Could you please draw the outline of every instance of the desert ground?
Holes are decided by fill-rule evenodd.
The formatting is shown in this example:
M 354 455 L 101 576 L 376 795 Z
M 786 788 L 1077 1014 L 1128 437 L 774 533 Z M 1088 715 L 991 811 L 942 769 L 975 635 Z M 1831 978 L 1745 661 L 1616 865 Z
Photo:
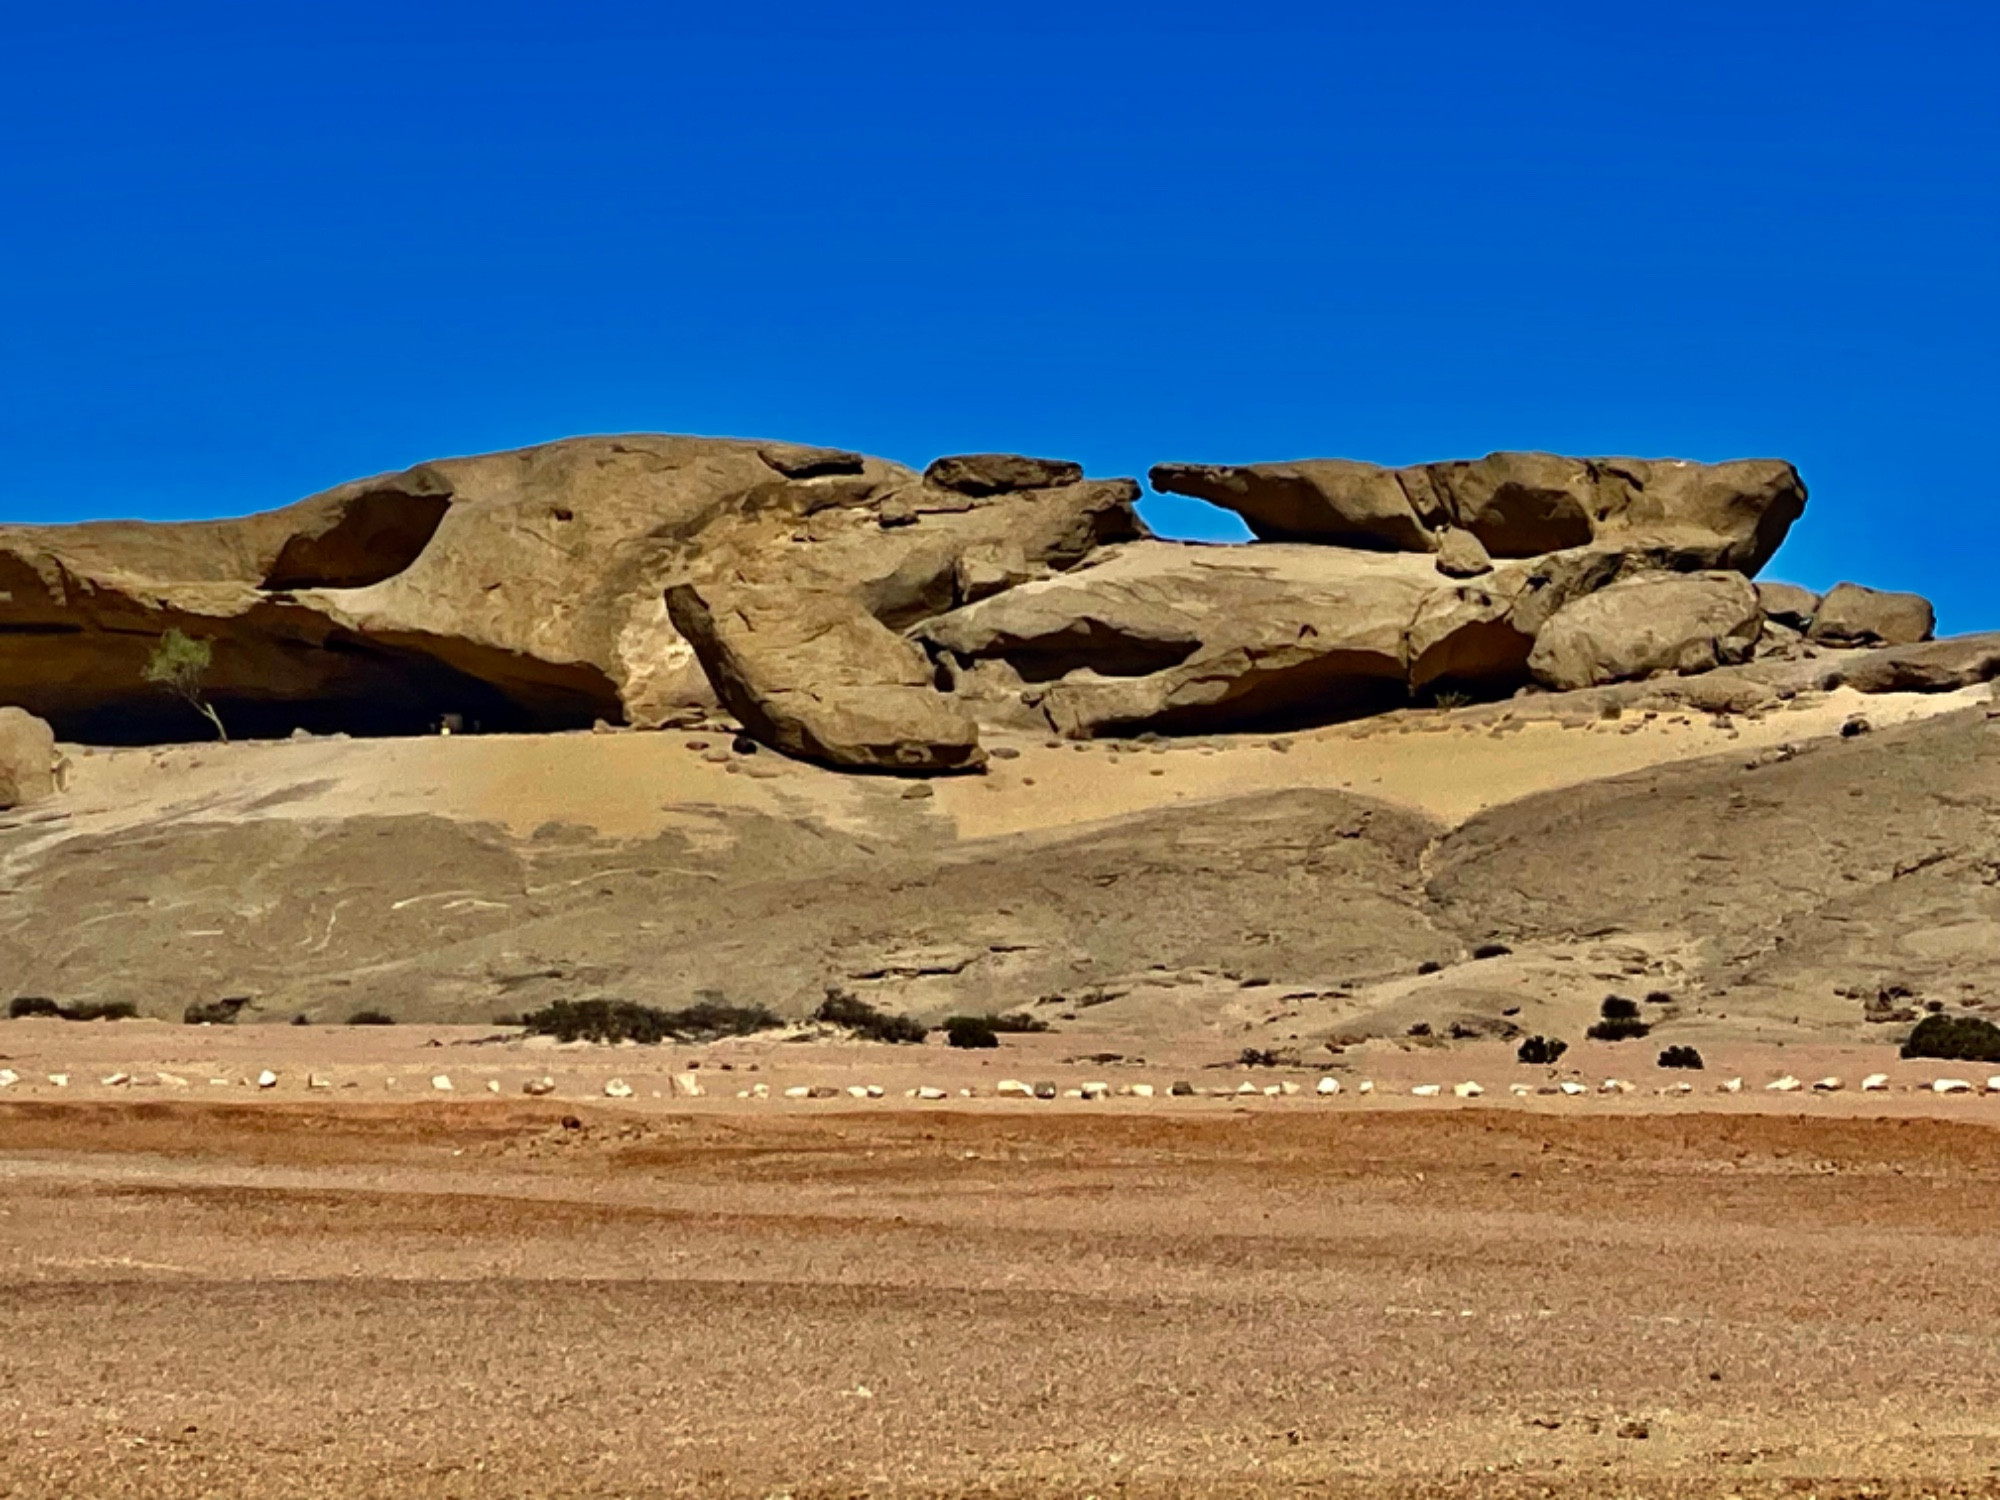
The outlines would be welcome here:
M 1991 879 L 2000 722 L 1984 689 L 1952 694 L 1812 694 L 1769 714 L 1566 714 L 1495 705 L 1284 735 L 1074 746 L 1018 735 L 984 776 L 911 783 L 824 773 L 698 730 L 73 750 L 64 800 L 0 825 L 0 943 L 19 992 L 139 1003 L 137 1021 L 0 1020 L 0 1457 L 0 1496 L 1307 1495 L 2000 1495 L 2000 1068 L 1897 1059 L 1910 1008 L 1991 1014 L 2000 922 Z M 1053 1027 L 984 1053 L 860 1043 L 812 1031 L 662 1048 L 555 1044 L 501 1020 L 564 994 L 683 1003 L 703 986 L 798 1017 L 833 982 L 896 1010 L 1029 1009 Z M 1592 1043 L 1581 1030 L 1609 990 L 1647 999 L 1652 1038 Z M 181 1006 L 233 993 L 265 1024 L 186 1026 Z M 1572 1042 L 1555 1068 L 1517 1063 L 1516 1037 L 1539 1030 Z M 1666 1042 L 1698 1047 L 1701 1072 L 1656 1067 Z M 1000 1096 L 1006 1079 L 1057 1085 L 1052 1101 Z M 396 1026 L 340 1025 L 361 1004 L 393 1009 Z
M 538 1101 L 483 1090 L 530 1070 L 464 1031 L 322 1035 L 249 1027 L 176 1046 L 168 1028 L 17 1023 L 3 1034 L 16 1071 L 66 1057 L 77 1085 L 0 1095 L 0 1495 L 43 1496 L 1266 1495 L 1968 1495 L 2000 1492 L 1999 1098 L 1921 1094 L 1912 1064 L 1889 1095 L 1714 1095 L 1634 1095 L 1420 1100 L 1384 1079 L 1373 1096 L 938 1102 L 637 1097 L 614 1105 L 589 1087 L 612 1071 L 665 1084 L 627 1049 L 560 1052 L 561 1093 Z M 991 1078 L 964 1057 L 854 1045 L 793 1060 L 745 1044 L 665 1063 L 729 1079 Z M 80 1081 L 115 1058 L 205 1071 L 186 1090 Z M 1494 1084 L 1520 1069 L 1491 1047 L 1451 1063 Z M 1730 1059 L 1762 1073 L 1800 1060 L 1773 1049 Z M 1810 1067 L 1860 1068 L 1875 1059 L 1818 1049 Z M 1018 1070 L 1082 1077 L 1046 1050 Z M 270 1090 L 235 1077 L 255 1060 L 280 1075 Z M 299 1075 L 315 1065 L 335 1086 L 313 1092 Z

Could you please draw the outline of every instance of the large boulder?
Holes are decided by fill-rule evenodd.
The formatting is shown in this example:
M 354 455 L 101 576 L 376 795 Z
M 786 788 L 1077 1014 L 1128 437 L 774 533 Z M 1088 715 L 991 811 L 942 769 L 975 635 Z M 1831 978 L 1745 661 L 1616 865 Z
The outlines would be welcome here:
M 1748 661 L 1763 623 L 1755 589 L 1740 573 L 1711 572 L 1691 575 L 1663 574 L 1631 577 L 1574 600 L 1555 612 L 1539 632 L 1527 665 L 1537 681 L 1554 689 L 1576 689 L 1670 673 L 1687 674 Z
M 1086 566 L 927 619 L 912 629 L 954 691 L 981 719 L 1045 725 L 1071 737 L 1140 732 L 1188 732 L 1325 722 L 1362 715 L 1449 690 L 1495 695 L 1526 685 L 1536 636 L 1567 603 L 1634 573 L 1686 562 L 1673 548 L 1632 553 L 1597 545 L 1527 562 L 1504 563 L 1477 579 L 1441 578 L 1429 557 L 1283 543 L 1236 547 L 1142 541 L 1103 550 Z
M 1935 630 L 1935 613 L 1929 601 L 1913 593 L 1879 591 L 1843 581 L 1828 592 L 1817 608 L 1807 638 L 1827 645 L 1888 646 L 1912 645 L 1930 640 Z
M 1829 689 L 1844 686 L 1865 693 L 1950 691 L 2000 679 L 2000 632 L 1987 632 L 1883 649 L 1860 651 L 1822 673 L 1820 685 Z
M 1821 596 L 1801 586 L 1781 582 L 1759 581 L 1756 586 L 1759 605 L 1767 621 L 1802 633 L 1809 629 L 1818 610 Z
M 1152 485 L 1163 492 L 1188 494 L 1239 512 L 1260 538 L 1317 541 L 1392 550 L 1433 551 L 1435 532 L 1450 525 L 1472 533 L 1495 558 L 1524 558 L 1642 534 L 1705 540 L 1710 566 L 1755 574 L 1777 549 L 1806 504 L 1806 489 L 1792 465 L 1776 460 L 1740 460 L 1708 465 L 1678 460 L 1587 459 L 1532 452 L 1506 452 L 1476 460 L 1433 463 L 1394 470 L 1343 459 L 1225 467 L 1166 463 L 1151 470 Z
M 305 729 L 414 733 L 451 716 L 491 729 L 552 729 L 607 721 L 658 725 L 715 700 L 702 662 L 669 613 L 667 591 L 684 582 L 726 589 L 758 626 L 735 642 L 732 693 L 799 681 L 771 653 L 806 649 L 772 618 L 767 590 L 793 588 L 815 621 L 839 616 L 852 659 L 827 679 L 827 694 L 902 685 L 869 621 L 887 633 L 1013 583 L 1075 565 L 1102 542 L 1140 536 L 1132 481 L 1084 482 L 1070 465 L 1040 460 L 963 460 L 944 474 L 962 489 L 929 483 L 908 468 L 840 450 L 783 444 L 644 435 L 569 440 L 511 452 L 444 460 L 340 487 L 288 508 L 230 521 L 0 528 L 0 696 L 43 716 L 66 738 L 128 742 L 190 737 L 206 732 L 192 709 L 143 681 L 144 662 L 160 634 L 174 628 L 212 643 L 206 691 L 233 734 L 255 736 Z M 942 723 L 932 703 L 897 734 L 860 733 L 852 764 L 881 764 L 876 745 L 919 741 Z M 957 763 L 962 729 L 941 731 L 934 756 Z M 801 729 L 799 745 L 826 743 Z
M 0 809 L 9 809 L 44 799 L 56 791 L 55 769 L 58 761 L 53 732 L 47 723 L 15 705 L 0 706 Z
M 724 706 L 760 741 L 788 754 L 855 769 L 928 772 L 974 768 L 983 761 L 976 725 L 961 705 L 936 691 L 924 654 L 835 591 L 800 592 L 783 584 L 680 583 L 668 591 L 667 604 L 675 627 L 689 640 Z
M 1241 466 L 1166 464 L 1153 467 L 1149 477 L 1155 490 L 1189 495 L 1238 512 L 1260 540 L 1309 541 L 1389 551 L 1427 551 L 1434 546 L 1428 530 L 1415 511 L 1395 471 L 1344 459 Z

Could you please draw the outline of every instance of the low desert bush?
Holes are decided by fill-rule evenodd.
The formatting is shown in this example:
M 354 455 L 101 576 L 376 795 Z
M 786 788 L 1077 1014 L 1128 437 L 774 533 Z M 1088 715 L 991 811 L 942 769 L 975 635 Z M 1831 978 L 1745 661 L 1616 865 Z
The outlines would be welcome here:
M 584 1040 L 611 1043 L 629 1040 L 645 1044 L 679 1041 L 711 1040 L 723 1036 L 738 1036 L 782 1026 L 781 1019 L 762 1007 L 733 1005 L 709 999 L 685 1008 L 669 1010 L 614 998 L 598 998 L 580 1001 L 556 1001 L 543 1009 L 526 1013 L 520 1021 L 529 1032 L 555 1036 L 560 1041 Z
M 1656 1066 L 1665 1069 L 1703 1070 L 1704 1062 L 1698 1050 L 1691 1046 L 1675 1045 L 1665 1048 L 1659 1055 Z
M 921 1043 L 928 1034 L 928 1027 L 907 1016 L 884 1012 L 844 990 L 829 987 L 825 999 L 812 1018 L 821 1023 L 842 1027 L 862 1039 L 887 1043 Z
M 1565 1041 L 1535 1035 L 1527 1038 L 1517 1047 L 1517 1059 L 1521 1064 L 1536 1065 L 1554 1065 L 1566 1051 L 1568 1045 Z
M 214 1002 L 194 1002 L 184 1009 L 183 1022 L 188 1025 L 220 1025 L 235 1024 L 240 1012 L 249 1004 L 249 997 L 225 997 Z
M 944 1024 L 948 1045 L 955 1048 L 970 1049 L 992 1049 L 1000 1045 L 998 1036 L 990 1019 L 985 1017 L 960 1015 L 947 1018 Z
M 1023 1010 L 1008 1013 L 986 1016 L 987 1021 L 998 1034 L 1022 1034 L 1045 1033 L 1051 1030 L 1050 1023 Z
M 1625 997 L 1611 995 L 1605 997 L 1600 1008 L 1601 1019 L 1587 1030 L 1586 1035 L 1593 1040 L 1613 1042 L 1646 1037 L 1650 1031 L 1650 1025 L 1640 1020 L 1638 1003 Z
M 81 1002 L 67 1007 L 45 997 L 16 997 L 9 1005 L 9 1016 L 13 1019 L 47 1017 L 79 1022 L 133 1019 L 137 1014 L 137 1007 L 129 1002 Z
M 351 1026 L 388 1026 L 396 1024 L 395 1018 L 386 1012 L 376 1009 L 362 1009 L 352 1014 L 346 1023 Z
M 2000 1063 L 2000 1026 L 1976 1017 L 1933 1014 L 1918 1023 L 1901 1049 L 1901 1057 Z

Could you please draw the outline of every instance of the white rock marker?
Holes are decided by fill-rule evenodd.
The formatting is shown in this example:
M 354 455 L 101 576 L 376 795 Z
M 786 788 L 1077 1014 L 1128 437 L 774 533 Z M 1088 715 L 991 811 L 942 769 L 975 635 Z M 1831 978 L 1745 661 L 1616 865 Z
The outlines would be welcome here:
M 433 1090 L 441 1092 L 451 1092 L 454 1088 L 453 1082 L 448 1075 L 440 1074 L 431 1077 L 430 1084 Z
M 1844 1080 L 1836 1076 L 1828 1076 L 1815 1081 L 1812 1085 L 1813 1092 L 1838 1092 L 1844 1090 L 1845 1086 Z
M 1373 1080 L 1362 1080 L 1358 1086 L 1358 1092 L 1362 1094 L 1370 1094 L 1374 1092 L 1375 1086 Z
M 1110 1095 L 1110 1086 L 1107 1082 L 1099 1080 L 1084 1081 L 1080 1086 L 1081 1096 L 1086 1099 L 1095 1100 L 1104 1099 Z
M 1996 1093 L 2000 1093 L 2000 1075 L 1991 1075 L 1986 1081 L 1986 1090 L 1989 1094 Z
M 332 1088 L 331 1080 L 318 1074 L 308 1074 L 307 1087 L 313 1090 L 327 1090 Z
M 630 1084 L 619 1078 L 614 1078 L 604 1083 L 603 1092 L 606 1097 L 621 1099 L 630 1098 L 634 1092 Z
M 10 1087 L 18 1082 L 19 1076 L 13 1069 L 0 1068 L 0 1088 Z
M 1741 1092 L 1744 1086 L 1742 1077 L 1735 1077 L 1718 1084 L 1718 1092 L 1737 1094 Z
M 1931 1085 L 1932 1091 L 1938 1094 L 1968 1094 L 1973 1091 L 1970 1082 L 1962 1079 L 1948 1078 L 1938 1078 Z
M 1156 1090 L 1154 1085 L 1149 1083 L 1136 1083 L 1129 1086 L 1130 1096 L 1145 1099 L 1150 1099 L 1155 1097 Z
M 275 1088 L 278 1082 L 278 1075 L 273 1071 L 266 1069 L 259 1073 L 255 1081 L 255 1086 L 262 1091 Z
M 996 1087 L 996 1094 L 1005 1097 L 1033 1098 L 1033 1090 L 1031 1085 L 1023 1081 L 1009 1078 L 1001 1080 Z
M 115 1072 L 99 1080 L 102 1086 L 120 1086 L 126 1084 L 130 1081 L 130 1075 L 123 1072 Z
M 1890 1080 L 1887 1074 L 1878 1072 L 1869 1075 L 1862 1080 L 1860 1087 L 1864 1092 L 1886 1091 L 1889 1087 Z
M 552 1077 L 544 1076 L 539 1078 L 527 1080 L 523 1085 L 523 1093 L 532 1097 L 542 1097 L 554 1092 L 556 1085 Z
M 920 1100 L 931 1101 L 943 1100 L 948 1097 L 947 1091 L 941 1088 L 933 1086 L 922 1086 L 917 1091 L 917 1096 Z
M 1787 1074 L 1765 1085 L 1766 1091 L 1783 1093 L 1798 1092 L 1803 1086 L 1801 1081 L 1792 1075 Z
M 1480 1097 L 1486 1092 L 1478 1082 L 1466 1081 L 1455 1085 L 1453 1091 L 1455 1097 L 1462 1099 L 1470 1099 Z
M 862 1085 L 849 1085 L 845 1091 L 848 1096 L 858 1099 L 865 1099 L 869 1097 L 867 1087 Z
M 750 1091 L 751 1097 L 755 1099 L 765 1099 L 769 1097 L 770 1090 L 767 1084 L 760 1082 L 753 1085 Z M 875 1093 L 872 1097 L 880 1097 L 879 1093 Z
M 674 1096 L 695 1098 L 702 1097 L 704 1093 L 699 1077 L 695 1072 L 690 1071 L 674 1074 L 672 1080 Z
M 1440 1096 L 1442 1092 L 1442 1086 L 1437 1084 L 1424 1084 L 1411 1087 L 1411 1094 L 1416 1097 L 1431 1098 Z
M 69 1075 L 65 1073 L 52 1073 L 47 1075 L 48 1082 L 55 1087 L 62 1088 L 69 1086 Z
M 163 1086 L 183 1089 L 189 1087 L 189 1080 L 184 1077 L 160 1070 L 156 1075 L 158 1082 Z
M 1533 1091 L 1529 1085 L 1522 1083 L 1514 1083 L 1509 1086 L 1509 1093 L 1517 1097 L 1530 1097 Z
M 1600 1088 L 1600 1092 L 1610 1094 L 1629 1094 L 1636 1091 L 1636 1086 L 1628 1081 L 1615 1078 L 1606 1078 Z
M 486 1084 L 487 1091 L 496 1094 L 501 1092 L 501 1085 L 497 1079 L 489 1079 Z
M 1573 1097 L 1584 1095 L 1589 1091 L 1581 1082 L 1566 1079 L 1559 1082 L 1557 1086 L 1563 1095 Z
M 1322 1096 L 1332 1096 L 1340 1093 L 1341 1087 L 1338 1079 L 1330 1076 L 1320 1078 L 1315 1088 L 1315 1094 Z

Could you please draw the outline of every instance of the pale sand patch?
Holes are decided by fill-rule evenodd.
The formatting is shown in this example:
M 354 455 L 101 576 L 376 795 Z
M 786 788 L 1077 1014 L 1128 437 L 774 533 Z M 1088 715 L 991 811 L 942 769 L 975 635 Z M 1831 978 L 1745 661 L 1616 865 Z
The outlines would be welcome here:
M 1019 758 L 995 760 L 985 775 L 935 778 L 929 799 L 909 800 L 906 779 L 837 773 L 763 751 L 726 766 L 704 756 L 728 745 L 728 736 L 685 732 L 476 736 L 259 742 L 90 751 L 71 748 L 71 788 L 52 808 L 71 816 L 49 826 L 51 838 L 110 833 L 161 820 L 325 819 L 427 815 L 497 825 L 520 837 L 550 823 L 577 825 L 606 838 L 649 838 L 670 830 L 701 831 L 715 809 L 808 819 L 858 833 L 925 822 L 940 836 L 967 839 L 1078 826 L 1191 801 L 1301 788 L 1345 790 L 1417 809 L 1450 823 L 1522 797 L 1667 763 L 1833 735 L 1857 712 L 1880 728 L 1958 710 L 1988 698 L 1984 687 L 1947 694 L 1860 695 L 1846 689 L 1717 730 L 1707 715 L 1637 717 L 1572 726 L 1542 720 L 1495 727 L 1448 718 L 1362 722 L 1281 736 L 1289 749 L 1273 750 L 1269 734 L 1177 740 L 1158 750 L 1099 742 L 1050 748 L 1042 737 L 994 732 L 987 743 L 1019 749 Z
M 1173 804 L 1295 788 L 1346 790 L 1421 811 L 1451 824 L 1524 797 L 1661 765 L 1723 753 L 1747 753 L 1832 735 L 1857 713 L 1881 729 L 1987 702 L 1988 688 L 1945 694 L 1864 695 L 1844 689 L 1718 730 L 1708 714 L 1663 714 L 1650 721 L 1630 712 L 1620 720 L 1569 726 L 1543 719 L 1503 727 L 1458 723 L 1433 729 L 1407 719 L 1399 729 L 1363 722 L 1280 736 L 1289 748 L 1276 751 L 1269 735 L 1175 743 L 1158 755 L 1143 747 L 1119 753 L 1104 743 L 1049 748 L 1043 739 L 988 737 L 1020 748 L 1019 759 L 995 762 L 986 777 L 938 783 L 937 807 L 955 820 L 960 837 L 975 838 L 1094 822 Z

